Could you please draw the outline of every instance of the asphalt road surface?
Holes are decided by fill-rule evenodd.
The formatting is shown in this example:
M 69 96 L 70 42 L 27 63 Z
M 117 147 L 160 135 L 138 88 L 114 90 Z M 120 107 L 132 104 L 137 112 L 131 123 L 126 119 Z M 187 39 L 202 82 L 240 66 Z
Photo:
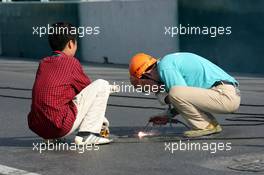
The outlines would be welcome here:
M 148 139 L 139 139 L 134 135 L 144 127 L 149 117 L 163 112 L 163 108 L 152 96 L 135 93 L 118 93 L 110 97 L 106 115 L 110 119 L 111 131 L 117 142 L 97 147 L 88 147 L 84 149 L 75 147 L 68 147 L 68 150 L 60 150 L 53 148 L 40 147 L 42 140 L 27 128 L 27 114 L 30 108 L 31 100 L 31 91 L 38 63 L 33 61 L 14 60 L 2 58 L 0 62 L 0 156 L 0 174 L 37 174 L 49 175 L 60 174 L 77 174 L 81 175 L 90 174 L 108 175 L 117 174 L 142 174 L 146 175 L 167 174 L 189 175 L 194 174 L 212 175 L 243 174 L 264 174 L 264 77 L 253 75 L 234 75 L 239 80 L 242 96 L 242 104 L 238 112 L 234 114 L 216 115 L 217 119 L 223 127 L 223 133 L 194 140 L 188 140 L 178 137 L 186 128 L 181 124 L 166 128 L 154 128 L 154 130 L 165 134 L 174 131 L 178 134 L 168 137 L 156 137 Z M 120 85 L 128 84 L 128 73 L 126 67 L 110 65 L 84 65 L 84 69 L 93 80 L 101 78 Z M 66 143 L 70 146 L 74 135 L 68 137 Z M 196 145 L 197 149 L 190 149 L 192 143 Z

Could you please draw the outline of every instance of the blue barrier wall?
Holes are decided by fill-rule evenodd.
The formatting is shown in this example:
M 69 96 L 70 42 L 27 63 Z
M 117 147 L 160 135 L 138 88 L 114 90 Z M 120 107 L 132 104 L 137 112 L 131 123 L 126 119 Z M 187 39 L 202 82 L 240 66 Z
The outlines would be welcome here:
M 21 57 L 39 59 L 45 55 L 50 54 L 51 51 L 48 45 L 47 36 L 40 37 L 33 35 L 33 31 L 32 27 L 41 26 L 45 26 L 49 23 L 51 24 L 55 22 L 62 21 L 68 21 L 78 26 L 78 9 L 76 3 L 65 3 L 67 4 L 59 3 L 55 4 L 39 3 L 0 3 L 0 26 L 2 49 L 2 56 Z
M 242 1 L 240 0 L 197 0 L 193 1 L 179 0 L 179 23 L 186 25 L 189 24 L 195 26 L 232 26 L 232 34 L 213 38 L 206 36 L 197 35 L 185 36 L 180 36 L 180 50 L 194 52 L 208 58 L 226 70 L 234 72 L 255 73 L 264 73 L 263 45 L 264 37 L 264 1 L 260 0 L 251 1 L 247 0 Z

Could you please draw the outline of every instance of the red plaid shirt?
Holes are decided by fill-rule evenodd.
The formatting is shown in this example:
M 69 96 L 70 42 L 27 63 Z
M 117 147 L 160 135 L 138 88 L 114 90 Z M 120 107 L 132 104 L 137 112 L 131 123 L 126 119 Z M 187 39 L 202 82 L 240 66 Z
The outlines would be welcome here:
M 29 128 L 41 137 L 47 139 L 58 138 L 66 135 L 71 129 L 76 118 L 77 109 L 72 100 L 80 91 L 91 83 L 91 81 L 87 75 L 84 72 L 81 65 L 77 59 L 73 57 L 68 56 L 61 52 L 54 52 L 57 54 L 52 56 L 44 58 L 40 62 L 36 75 L 35 81 L 32 92 L 32 101 L 31 110 L 28 116 L 28 122 Z

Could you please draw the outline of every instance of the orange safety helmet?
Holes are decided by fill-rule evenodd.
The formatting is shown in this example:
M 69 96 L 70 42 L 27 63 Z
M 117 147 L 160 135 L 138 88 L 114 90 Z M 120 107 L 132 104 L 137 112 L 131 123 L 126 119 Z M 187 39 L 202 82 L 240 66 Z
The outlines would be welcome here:
M 149 55 L 143 53 L 139 53 L 135 55 L 134 55 L 130 61 L 129 68 L 130 76 L 135 76 L 133 77 L 141 78 L 144 73 L 145 73 L 148 68 L 157 62 L 157 59 L 156 59 Z

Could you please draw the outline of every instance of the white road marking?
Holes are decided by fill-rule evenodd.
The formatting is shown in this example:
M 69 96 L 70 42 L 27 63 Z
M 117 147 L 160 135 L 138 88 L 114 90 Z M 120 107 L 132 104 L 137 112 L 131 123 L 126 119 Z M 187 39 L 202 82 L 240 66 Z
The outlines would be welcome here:
M 13 168 L 8 166 L 2 165 L 0 163 L 0 174 L 3 175 L 41 175 L 39 174 L 30 172 L 19 169 Z

